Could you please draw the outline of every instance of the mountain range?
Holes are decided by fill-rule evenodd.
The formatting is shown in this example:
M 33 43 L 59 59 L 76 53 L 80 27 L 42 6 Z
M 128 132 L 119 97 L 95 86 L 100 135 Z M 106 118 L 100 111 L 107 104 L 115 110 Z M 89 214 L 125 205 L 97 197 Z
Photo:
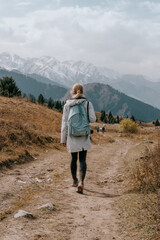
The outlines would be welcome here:
M 86 63 L 81 61 L 59 61 L 53 57 L 45 56 L 38 58 L 23 58 L 17 55 L 11 55 L 8 53 L 0 53 L 0 67 L 9 70 L 17 70 L 25 75 L 30 76 L 40 81 L 44 83 L 49 83 L 55 85 L 59 85 L 69 89 L 72 85 L 78 82 L 82 84 L 94 83 L 96 82 L 106 84 L 108 84 L 114 88 L 132 97 L 142 101 L 160 109 L 160 82 L 156 82 L 150 81 L 145 77 L 141 75 L 123 75 L 113 70 L 109 69 L 105 67 L 97 67 L 90 63 Z M 42 79 L 40 80 L 40 75 Z
M 102 109 L 106 111 L 108 114 L 110 110 L 113 114 L 113 115 L 117 115 L 125 117 L 129 116 L 130 117 L 133 115 L 137 120 L 149 122 L 153 120 L 154 119 L 160 118 L 160 110 L 153 107 L 140 101 L 130 97 L 125 94 L 122 93 L 108 85 L 106 85 L 99 83 L 89 83 L 91 84 L 84 85 L 84 91 L 85 97 L 90 100 L 93 104 L 95 111 L 101 111 Z M 68 91 L 62 99 L 62 101 L 66 101 L 65 100 L 70 98 L 71 96 L 70 90 L 68 90 Z
M 63 97 L 67 90 L 66 88 L 57 85 L 43 83 L 42 81 L 39 81 L 33 78 L 34 77 L 27 76 L 19 72 L 15 71 L 8 71 L 4 69 L 0 69 L 0 78 L 2 78 L 6 76 L 11 77 L 13 78 L 18 86 L 22 92 L 28 95 L 31 94 L 38 98 L 39 94 L 41 93 L 47 100 L 50 96 L 53 100 L 58 100 Z M 37 78 L 43 80 L 43 78 L 41 79 L 42 78 L 37 75 L 36 76 Z
M 47 100 L 50 97 L 56 100 L 67 100 L 70 96 L 70 90 L 68 90 L 74 83 L 79 82 L 84 84 L 85 95 L 93 104 L 96 111 L 104 110 L 107 112 L 111 111 L 115 115 L 119 115 L 123 117 L 134 115 L 137 120 L 145 121 L 148 122 L 156 119 L 160 119 L 160 110 L 152 106 L 141 101 L 140 100 L 138 93 L 143 97 L 147 96 L 143 93 L 147 92 L 152 100 L 150 93 L 152 92 L 153 96 L 156 96 L 155 91 L 160 92 L 159 83 L 154 83 L 147 80 L 142 76 L 130 75 L 121 76 L 120 74 L 106 68 L 97 68 L 91 64 L 88 64 L 81 62 L 66 61 L 62 63 L 50 57 L 46 57 L 31 59 L 25 59 L 21 58 L 16 55 L 12 56 L 6 53 L 0 54 L 0 78 L 7 76 L 12 76 L 23 93 L 32 94 L 37 98 L 41 92 Z M 119 88 L 126 88 L 126 91 L 130 92 L 131 97 L 113 88 L 110 85 L 115 85 L 115 86 L 119 85 Z M 132 98 L 137 93 L 137 99 Z M 159 95 L 156 98 L 158 104 Z M 113 84 L 108 85 L 107 81 L 111 83 Z M 103 71 L 103 76 L 99 73 Z M 100 83 L 100 80 L 105 83 Z M 93 80 L 97 81 L 95 84 Z M 57 70 L 55 75 L 55 69 Z

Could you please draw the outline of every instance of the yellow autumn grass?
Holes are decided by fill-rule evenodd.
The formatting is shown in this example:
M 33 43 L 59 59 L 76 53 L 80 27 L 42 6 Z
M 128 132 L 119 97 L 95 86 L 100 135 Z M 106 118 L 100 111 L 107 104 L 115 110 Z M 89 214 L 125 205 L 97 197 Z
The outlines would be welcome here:
M 12 163 L 14 160 L 19 162 L 23 159 L 32 159 L 32 154 L 38 153 L 41 149 L 52 148 L 59 148 L 61 122 L 62 114 L 55 110 L 48 109 L 47 106 L 43 106 L 36 104 L 30 102 L 25 99 L 19 98 L 12 98 L 0 97 L 0 162 L 9 161 L 8 163 Z

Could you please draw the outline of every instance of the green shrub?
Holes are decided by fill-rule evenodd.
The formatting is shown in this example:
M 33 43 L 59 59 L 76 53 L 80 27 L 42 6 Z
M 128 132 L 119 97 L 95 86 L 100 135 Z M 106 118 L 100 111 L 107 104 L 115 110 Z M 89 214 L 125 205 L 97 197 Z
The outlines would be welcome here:
M 132 120 L 130 119 L 123 119 L 120 123 L 120 127 L 123 132 L 136 133 L 138 132 L 138 124 Z

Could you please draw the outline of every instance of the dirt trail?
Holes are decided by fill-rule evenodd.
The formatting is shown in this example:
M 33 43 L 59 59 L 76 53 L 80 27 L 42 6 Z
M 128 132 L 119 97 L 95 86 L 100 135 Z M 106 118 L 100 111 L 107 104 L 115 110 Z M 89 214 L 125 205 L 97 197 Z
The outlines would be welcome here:
M 123 194 L 123 178 L 122 171 L 124 158 L 127 152 L 132 146 L 133 142 L 118 137 L 115 142 L 101 145 L 94 145 L 92 149 L 88 154 L 87 159 L 88 168 L 85 183 L 85 189 L 83 195 L 76 193 L 76 189 L 71 187 L 72 180 L 71 179 L 69 166 L 70 162 L 70 155 L 66 152 L 57 152 L 59 151 L 48 152 L 43 155 L 36 161 L 15 167 L 11 170 L 4 170 L 0 172 L 0 182 L 1 186 L 0 195 L 0 211 L 6 218 L 0 222 L 0 240 L 37 240 L 41 239 L 48 240 L 70 240 L 83 240 L 87 239 L 100 240 L 124 240 L 120 234 L 118 227 L 118 223 L 120 218 L 115 205 L 114 200 Z M 35 219 L 19 218 L 15 219 L 14 215 L 20 209 L 31 212 L 36 217 Z M 46 203 L 51 203 L 55 206 L 55 211 L 36 209 Z M 5 214 L 9 209 L 12 214 Z

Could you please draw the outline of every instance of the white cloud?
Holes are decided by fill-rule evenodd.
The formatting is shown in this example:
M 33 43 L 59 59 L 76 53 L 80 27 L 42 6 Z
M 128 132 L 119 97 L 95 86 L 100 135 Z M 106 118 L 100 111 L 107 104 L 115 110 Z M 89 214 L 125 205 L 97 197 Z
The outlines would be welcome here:
M 110 9 L 100 7 L 64 7 L 48 10 L 46 9 L 34 11 L 27 14 L 20 18 L 16 17 L 4 18 L 0 25 L 0 51 L 7 51 L 14 52 L 23 56 L 29 56 L 31 57 L 45 55 L 51 55 L 62 60 L 72 59 L 75 60 L 83 60 L 115 69 L 121 72 L 129 73 L 127 72 L 138 73 L 158 77 L 160 74 L 160 41 L 159 43 L 160 36 L 159 31 L 160 27 L 156 17 L 149 18 L 145 17 L 141 19 L 135 17 L 131 18 L 129 14 L 124 9 L 129 6 L 128 1 L 122 1 L 123 4 Z M 146 0 L 144 4 L 148 4 Z
M 20 6 L 25 6 L 32 5 L 32 2 L 28 1 L 29 2 L 19 2 L 15 5 Z
M 141 7 L 145 7 L 149 9 L 147 10 L 149 10 L 153 13 L 160 13 L 160 2 L 154 1 L 143 1 L 140 3 Z

